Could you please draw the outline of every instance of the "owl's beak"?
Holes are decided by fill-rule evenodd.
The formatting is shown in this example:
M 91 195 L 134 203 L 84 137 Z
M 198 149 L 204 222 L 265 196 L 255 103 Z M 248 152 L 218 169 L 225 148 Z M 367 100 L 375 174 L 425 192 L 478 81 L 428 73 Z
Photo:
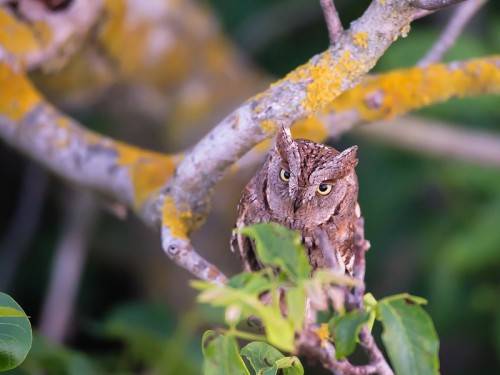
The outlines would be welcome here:
M 298 209 L 299 209 L 303 202 L 301 198 L 302 197 L 297 197 L 294 202 L 294 213 L 296 213 Z

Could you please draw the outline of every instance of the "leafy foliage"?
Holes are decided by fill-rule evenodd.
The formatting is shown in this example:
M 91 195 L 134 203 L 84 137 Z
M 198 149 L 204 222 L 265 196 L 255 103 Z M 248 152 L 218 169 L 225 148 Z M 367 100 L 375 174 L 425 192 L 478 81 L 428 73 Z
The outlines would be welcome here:
M 303 374 L 303 369 L 298 358 L 284 356 L 277 348 L 289 352 L 296 351 L 295 338 L 304 328 L 305 301 L 307 297 L 314 306 L 319 306 L 318 310 L 328 310 L 325 290 L 336 290 L 334 284 L 348 286 L 356 285 L 355 281 L 347 277 L 337 275 L 328 270 L 319 270 L 312 276 L 306 275 L 307 270 L 298 252 L 306 253 L 298 242 L 295 233 L 275 224 L 259 224 L 242 230 L 250 235 L 256 243 L 260 260 L 267 268 L 255 273 L 243 273 L 235 276 L 224 286 L 198 281 L 191 282 L 193 286 L 201 291 L 198 301 L 225 308 L 226 322 L 230 328 L 222 335 L 209 330 L 203 338 L 203 351 L 205 358 L 205 374 L 249 373 L 237 349 L 236 337 L 254 341 L 243 348 L 240 354 L 246 357 L 257 374 L 275 375 L 281 368 L 284 374 Z M 377 301 L 370 293 L 364 297 L 365 309 L 346 312 L 343 306 L 334 310 L 328 326 L 331 334 L 320 339 L 334 341 L 337 359 L 345 358 L 354 351 L 362 325 L 372 328 L 375 319 L 380 321 L 384 329 L 382 338 L 397 374 L 437 374 L 439 369 L 438 350 L 439 344 L 436 332 L 430 318 L 420 305 L 425 304 L 427 300 L 407 294 L 394 295 Z M 265 336 L 239 330 L 236 325 L 251 316 L 258 318 L 265 330 Z M 285 298 L 279 298 L 278 290 L 285 294 Z
M 31 326 L 28 318 L 21 307 L 7 294 L 0 293 L 0 371 L 6 371 L 14 368 L 24 361 L 32 345 L 32 339 Z

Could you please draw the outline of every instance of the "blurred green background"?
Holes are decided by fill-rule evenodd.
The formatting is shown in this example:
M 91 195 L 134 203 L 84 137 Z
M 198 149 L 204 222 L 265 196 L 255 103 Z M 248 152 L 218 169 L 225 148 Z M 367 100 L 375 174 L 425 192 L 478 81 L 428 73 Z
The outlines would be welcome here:
M 331 144 L 340 149 L 359 144 L 360 205 L 366 220 L 366 236 L 373 246 L 367 256 L 367 289 L 378 298 L 401 292 L 408 292 L 429 299 L 428 310 L 433 319 L 441 341 L 440 357 L 442 374 L 500 374 L 500 170 L 470 163 L 433 158 L 382 144 L 358 135 L 347 135 Z M 82 263 L 83 273 L 64 350 L 39 336 L 25 364 L 11 374 L 98 374 L 200 374 L 202 360 L 200 346 L 202 330 L 215 325 L 221 314 L 196 305 L 194 291 L 187 285 L 190 275 L 174 266 L 161 251 L 158 234 L 150 231 L 132 214 L 123 222 L 101 210 L 90 232 L 88 251 Z M 72 205 L 76 190 L 53 177 L 39 172 L 17 152 L 0 143 L 0 256 L 2 271 L 0 289 L 12 295 L 31 317 L 34 328 L 39 324 L 55 253 L 68 213 L 79 215 Z M 220 19 L 222 28 L 256 66 L 268 75 L 279 77 L 328 47 L 328 38 L 318 2 L 309 0 L 273 1 L 269 0 L 237 1 L 213 0 L 206 2 Z M 252 170 L 245 170 L 220 182 L 213 203 L 213 210 L 206 225 L 195 235 L 194 244 L 209 259 L 230 275 L 239 271 L 238 259 L 229 250 L 228 242 L 241 189 L 251 175 Z M 452 123 L 459 127 L 497 132 L 500 121 L 500 98 L 491 96 L 471 99 L 453 100 L 424 109 L 418 115 Z M 491 0 L 469 25 L 455 46 L 446 56 L 447 61 L 484 56 L 500 52 L 500 2 Z M 397 41 L 375 67 L 378 72 L 414 65 L 432 45 L 450 13 L 446 11 L 415 22 L 408 37 Z M 176 145 L 158 143 L 157 128 L 140 129 L 114 128 L 108 114 L 96 105 L 90 110 L 71 114 L 92 128 L 142 146 L 168 151 Z M 34 219 L 34 231 L 27 244 L 17 241 L 19 261 L 2 253 L 16 213 L 24 202 L 24 218 Z M 344 26 L 361 14 L 370 1 L 336 1 Z M 305 373 L 327 373 L 318 366 Z M 29 235 L 21 230 L 17 238 Z

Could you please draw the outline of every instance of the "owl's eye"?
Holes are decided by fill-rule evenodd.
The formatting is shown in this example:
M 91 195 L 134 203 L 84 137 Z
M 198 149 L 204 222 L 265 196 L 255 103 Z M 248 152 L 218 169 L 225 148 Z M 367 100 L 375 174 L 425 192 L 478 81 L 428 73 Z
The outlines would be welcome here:
M 288 182 L 290 179 L 290 172 L 282 168 L 280 172 L 280 179 L 285 182 Z
M 327 195 L 331 192 L 332 188 L 332 185 L 321 183 L 318 187 L 317 192 L 322 195 Z

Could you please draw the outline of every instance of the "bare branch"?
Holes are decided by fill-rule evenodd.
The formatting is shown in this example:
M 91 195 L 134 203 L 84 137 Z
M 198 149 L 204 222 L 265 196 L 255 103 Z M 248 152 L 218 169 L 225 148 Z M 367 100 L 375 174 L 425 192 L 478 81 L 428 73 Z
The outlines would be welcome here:
M 459 128 L 455 125 L 416 117 L 401 117 L 396 120 L 373 123 L 356 129 L 356 133 L 400 148 L 409 149 L 419 153 L 441 158 L 458 160 L 496 167 L 500 167 L 500 135 L 483 131 Z
M 411 2 L 414 7 L 426 10 L 436 10 L 448 7 L 449 6 L 465 1 L 466 0 L 412 0 Z
M 328 31 L 329 35 L 330 43 L 333 46 L 338 43 L 343 32 L 343 28 L 337 11 L 333 0 L 320 0 L 320 4 L 322 8 Z
M 439 38 L 434 45 L 422 59 L 418 63 L 419 66 L 425 66 L 440 61 L 446 53 L 453 45 L 465 26 L 474 15 L 486 2 L 486 0 L 469 0 L 460 5 L 451 16 L 449 21 Z
M 57 247 L 55 256 L 52 266 L 51 276 L 47 293 L 42 310 L 39 328 L 44 335 L 56 342 L 61 343 L 65 340 L 74 310 L 74 306 L 83 268 L 86 258 L 88 242 L 96 222 L 97 206 L 90 192 L 78 192 L 74 191 L 65 209 L 63 230 Z
M 370 360 L 370 362 L 377 370 L 376 372 L 380 375 L 395 375 L 391 369 L 382 353 L 378 347 L 372 335 L 365 325 L 361 330 L 359 335 L 361 343 Z

